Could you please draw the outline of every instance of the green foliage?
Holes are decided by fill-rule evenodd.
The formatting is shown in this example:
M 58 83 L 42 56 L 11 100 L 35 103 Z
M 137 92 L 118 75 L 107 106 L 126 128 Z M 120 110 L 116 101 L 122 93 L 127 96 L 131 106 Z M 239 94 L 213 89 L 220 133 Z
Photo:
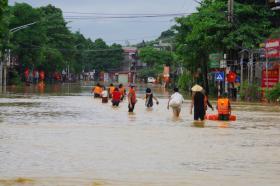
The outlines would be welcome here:
M 98 39 L 94 41 L 96 42 L 91 43 L 89 48 L 94 51 L 88 51 L 88 58 L 89 60 L 87 68 L 89 69 L 93 69 L 105 71 L 119 67 L 120 63 L 123 59 L 122 50 L 123 52 L 121 45 L 113 44 L 112 46 L 108 46 L 102 39 Z
M 230 50 L 234 52 L 236 56 L 239 51 L 245 48 L 257 48 L 260 43 L 261 43 L 269 36 L 273 29 L 272 18 L 277 18 L 278 15 L 269 9 L 263 2 L 259 1 L 257 3 L 254 1 L 236 1 L 234 4 L 234 23 L 229 23 L 227 19 L 227 1 L 221 0 L 203 0 L 200 7 L 197 8 L 197 12 L 185 17 L 177 18 L 177 25 L 173 26 L 176 31 L 177 29 L 176 40 L 176 52 L 185 67 L 193 73 L 196 73 L 198 68 L 202 69 L 203 78 L 207 90 L 208 57 L 210 53 L 223 52 L 225 53 Z
M 198 12 L 190 15 L 186 17 L 182 17 L 177 19 L 177 25 L 173 27 L 178 31 L 176 37 L 177 45 L 177 49 L 176 51 L 182 62 L 184 67 L 186 67 L 193 74 L 197 72 L 197 69 L 201 69 L 202 73 L 200 74 L 204 77 L 197 77 L 200 79 L 204 79 L 204 86 L 208 92 L 208 83 L 207 79 L 208 69 L 208 58 L 210 53 L 214 53 L 223 50 L 223 45 L 221 42 L 226 35 L 228 30 L 230 26 L 226 19 L 226 1 L 203 1 L 202 6 L 198 8 Z
M 139 43 L 134 46 L 138 48 L 142 49 L 140 48 L 151 47 L 155 47 L 153 46 L 159 44 L 159 42 L 169 43 L 173 45 L 175 38 L 174 40 L 176 33 L 175 35 L 175 30 L 172 28 L 162 32 L 160 36 L 160 37 L 157 38 L 157 39 L 149 41 L 144 41 L 144 40 L 140 43 Z
M 245 101 L 257 101 L 261 99 L 261 91 L 262 91 L 260 87 L 256 84 L 249 84 L 248 81 L 245 81 L 242 86 L 240 90 L 240 98 Z
M 190 72 L 188 71 L 186 71 L 179 77 L 178 82 L 178 87 L 183 90 L 186 91 L 190 90 L 191 87 L 193 83 L 192 80 L 192 76 Z
M 139 79 L 145 79 L 145 80 L 149 77 L 157 77 L 162 71 L 162 67 L 158 66 L 157 67 L 144 69 L 139 70 L 137 75 Z
M 6 43 L 6 39 L 4 38 L 7 38 L 7 25 L 8 27 L 7 19 L 5 15 L 6 11 L 7 13 L 8 0 L 0 0 L 0 61 L 2 56 L 1 55 L 3 52 L 4 47 Z
M 165 51 L 161 51 L 156 49 L 152 47 L 145 47 L 140 50 L 140 52 L 139 56 L 142 61 L 146 63 L 149 67 L 153 67 L 154 65 L 158 65 L 158 64 L 162 65 L 167 64 L 165 65 L 170 65 L 173 61 L 173 56 L 171 52 Z
M 159 57 L 160 59 L 159 53 L 155 48 L 151 47 L 145 47 L 140 50 L 140 52 L 139 56 L 142 61 L 146 63 L 147 63 L 148 67 L 149 65 L 150 67 L 159 62 Z
M 278 83 L 272 88 L 267 90 L 265 95 L 268 100 L 272 102 L 275 102 L 280 99 L 280 83 Z
M 111 46 L 107 45 L 102 39 L 98 39 L 94 42 L 86 38 L 78 32 L 72 34 L 67 25 L 68 23 L 64 20 L 62 11 L 54 6 L 50 5 L 38 8 L 34 8 L 25 3 L 16 3 L 15 5 L 8 8 L 6 15 L 6 19 L 2 19 L 3 6 L 1 6 L 0 15 L 1 15 L 0 24 L 0 37 L 1 41 L 6 41 L 6 45 L 4 42 L 0 42 L 0 48 L 5 45 L 5 48 L 10 48 L 13 55 L 18 57 L 21 69 L 18 69 L 22 72 L 26 67 L 30 69 L 41 69 L 45 71 L 47 76 L 57 71 L 61 71 L 69 66 L 71 72 L 80 73 L 84 70 L 87 71 L 95 69 L 98 70 L 107 70 L 119 67 L 120 63 L 123 59 L 123 53 L 121 45 L 114 44 Z M 36 22 L 34 24 L 23 29 L 18 30 L 12 33 L 9 33 L 9 29 Z M 0 3 L 6 2 L 2 0 Z M 8 40 L 10 44 L 7 44 Z M 4 22 L 6 23 L 6 28 Z
M 21 80 L 20 76 L 17 71 L 13 69 L 10 73 L 10 75 L 9 84 L 13 85 L 17 85 L 21 84 Z
M 146 63 L 148 67 L 148 68 L 143 69 L 138 72 L 138 77 L 141 78 L 146 78 L 150 76 L 155 77 L 157 77 L 163 70 L 163 66 L 166 65 L 171 66 L 169 65 L 173 64 L 174 58 L 174 54 L 173 56 L 172 52 L 167 51 L 163 51 L 156 49 L 152 47 L 143 47 L 145 48 L 141 48 L 139 56 L 141 61 Z
M 161 39 L 165 39 L 170 38 L 175 36 L 174 30 L 170 29 L 168 30 L 167 30 L 161 33 L 160 37 L 158 38 Z
M 275 28 L 271 34 L 270 37 L 272 39 L 276 39 L 280 38 L 280 28 Z
M 229 49 L 251 48 L 255 48 L 267 38 L 271 32 L 271 24 L 270 17 L 274 16 L 273 12 L 265 6 L 261 6 L 254 3 L 248 4 L 239 3 L 235 2 L 235 21 L 233 25 L 231 25 L 231 29 L 229 33 L 223 40 L 223 44 Z
M 8 0 L 0 0 L 0 19 L 2 19 L 2 16 L 4 11 L 8 4 Z

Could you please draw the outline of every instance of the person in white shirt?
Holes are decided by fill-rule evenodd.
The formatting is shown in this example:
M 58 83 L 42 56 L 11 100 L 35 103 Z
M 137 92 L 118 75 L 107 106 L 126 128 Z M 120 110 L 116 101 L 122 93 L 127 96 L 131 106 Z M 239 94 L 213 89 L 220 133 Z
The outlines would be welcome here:
M 102 99 L 102 103 L 108 103 L 108 90 L 106 90 L 106 87 L 103 87 L 103 90 L 101 94 Z
M 179 117 L 181 111 L 181 107 L 183 103 L 184 99 L 183 96 L 179 93 L 179 89 L 178 88 L 174 88 L 174 94 L 171 95 L 169 99 L 167 108 L 168 110 L 170 106 L 171 108 L 172 106 L 173 112 L 174 117 Z

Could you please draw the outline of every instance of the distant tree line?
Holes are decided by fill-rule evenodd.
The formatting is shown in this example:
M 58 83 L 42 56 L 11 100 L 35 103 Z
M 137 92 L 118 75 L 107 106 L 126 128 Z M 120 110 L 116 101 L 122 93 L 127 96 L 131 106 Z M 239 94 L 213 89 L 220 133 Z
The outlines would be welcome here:
M 56 72 L 60 72 L 68 66 L 69 66 L 72 73 L 80 73 L 83 71 L 90 71 L 94 69 L 98 71 L 117 68 L 120 64 L 123 58 L 123 53 L 121 45 L 115 44 L 108 46 L 102 39 L 92 40 L 84 37 L 80 32 L 71 32 L 68 26 L 68 22 L 63 17 L 63 12 L 58 8 L 51 5 L 35 8 L 25 3 L 17 3 L 13 6 L 8 6 L 6 0 L 0 0 L 0 39 L 1 37 L 0 48 L 3 54 L 6 49 L 11 49 L 12 56 L 16 56 L 20 65 L 18 70 L 21 74 L 25 68 L 44 70 L 47 75 Z M 11 32 L 8 30 L 30 23 L 36 23 L 26 28 L 15 32 Z

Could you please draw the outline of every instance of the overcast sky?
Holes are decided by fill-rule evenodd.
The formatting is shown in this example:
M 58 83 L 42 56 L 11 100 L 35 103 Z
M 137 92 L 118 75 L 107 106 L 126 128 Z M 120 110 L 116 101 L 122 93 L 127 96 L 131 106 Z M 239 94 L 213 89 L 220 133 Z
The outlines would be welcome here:
M 190 13 L 195 11 L 195 8 L 198 4 L 193 0 L 10 0 L 8 4 L 12 5 L 16 2 L 24 2 L 36 7 L 44 6 L 50 4 L 51 4 L 59 8 L 64 12 L 97 13 L 114 14 L 158 14 L 181 13 Z M 93 40 L 100 38 L 104 39 L 108 43 L 110 44 L 114 42 L 124 44 L 127 39 L 132 44 L 137 43 L 143 40 L 151 40 L 157 38 L 161 32 L 170 28 L 174 23 L 174 17 L 163 17 L 159 18 L 148 18 L 126 19 L 107 19 L 75 20 L 68 24 L 72 31 L 79 31 L 87 37 L 89 37 Z M 69 16 L 69 13 L 64 13 L 65 16 Z M 83 16 L 94 16 L 92 15 L 80 15 Z

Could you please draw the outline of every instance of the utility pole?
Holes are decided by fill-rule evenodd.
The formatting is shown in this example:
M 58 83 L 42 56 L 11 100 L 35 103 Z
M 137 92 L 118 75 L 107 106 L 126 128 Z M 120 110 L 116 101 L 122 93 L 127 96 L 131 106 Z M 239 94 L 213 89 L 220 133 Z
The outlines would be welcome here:
M 234 14 L 233 16 L 234 12 L 234 0 L 228 0 L 228 21 L 231 23 L 233 23 L 234 19 Z
M 254 76 L 254 51 L 252 51 L 250 63 L 250 81 L 251 85 L 253 85 L 254 79 L 253 80 Z
M 225 82 L 225 88 L 224 92 L 227 93 L 228 93 L 228 88 L 229 90 L 228 86 L 227 77 L 228 67 L 227 62 L 228 60 L 232 60 L 231 53 L 230 49 L 229 51 L 228 49 L 227 54 L 224 55 L 224 59 L 226 63 L 224 71 L 225 77 L 224 84 Z M 228 22 L 232 24 L 233 24 L 234 18 L 233 20 L 234 15 L 233 17 L 234 7 L 234 0 L 228 0 Z
M 248 75 L 247 73 L 248 79 L 247 77 L 248 81 L 248 82 L 251 86 L 253 82 L 253 64 L 254 56 L 254 52 L 252 49 L 249 55 L 248 71 Z
M 243 85 L 243 70 L 244 56 L 244 52 L 241 53 L 240 67 L 240 84 L 242 88 Z

